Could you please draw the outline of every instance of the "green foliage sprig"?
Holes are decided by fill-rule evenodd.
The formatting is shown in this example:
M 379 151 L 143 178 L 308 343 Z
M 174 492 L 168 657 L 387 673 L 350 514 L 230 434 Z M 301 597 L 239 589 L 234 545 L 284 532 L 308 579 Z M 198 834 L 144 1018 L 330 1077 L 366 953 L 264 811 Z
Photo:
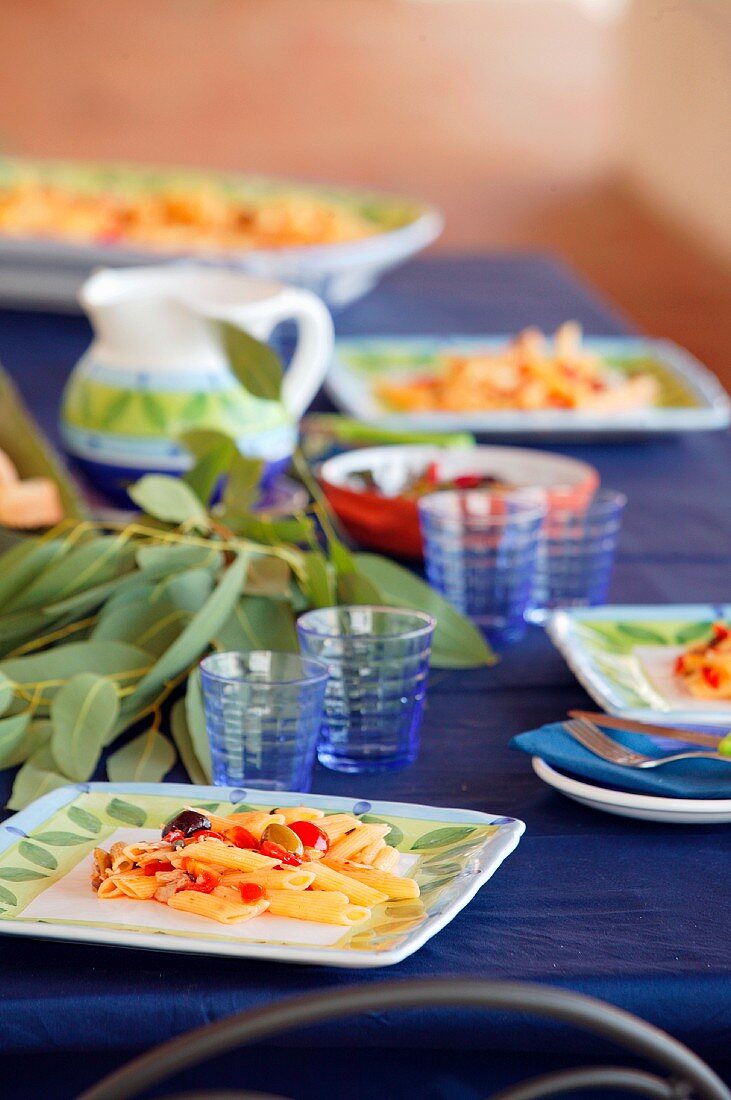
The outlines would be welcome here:
M 308 511 L 282 519 L 252 514 L 262 463 L 242 456 L 227 437 L 207 430 L 183 437 L 195 461 L 184 479 L 148 474 L 129 490 L 143 514 L 128 525 L 69 520 L 41 536 L 20 542 L 0 556 L 0 769 L 20 766 L 8 806 L 16 810 L 55 787 L 91 778 L 106 747 L 114 746 L 105 766 L 113 781 L 160 781 L 179 757 L 193 782 L 211 782 L 211 767 L 197 665 L 209 651 L 266 649 L 297 652 L 296 616 L 307 608 L 339 603 L 374 603 L 428 611 L 437 619 L 433 650 L 434 667 L 467 668 L 489 665 L 495 659 L 478 630 L 430 587 L 406 569 L 377 555 L 350 552 L 301 454 L 294 466 L 314 498 Z M 172 743 L 162 730 L 164 707 L 180 688 L 183 692 L 169 713 Z M 221 481 L 226 483 L 220 503 L 210 504 Z M 251 370 L 252 346 L 243 349 Z

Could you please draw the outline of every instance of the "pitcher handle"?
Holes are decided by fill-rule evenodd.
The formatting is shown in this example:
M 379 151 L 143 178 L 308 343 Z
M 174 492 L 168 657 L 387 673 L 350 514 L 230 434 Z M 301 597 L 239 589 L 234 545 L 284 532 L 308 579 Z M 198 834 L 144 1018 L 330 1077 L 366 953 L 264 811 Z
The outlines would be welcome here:
M 271 323 L 272 328 L 281 321 L 294 319 L 298 328 L 297 343 L 289 366 L 284 376 L 282 388 L 282 401 L 287 412 L 297 421 L 309 405 L 323 381 L 332 356 L 334 337 L 333 323 L 328 309 L 316 295 L 304 289 L 285 287 L 269 302 L 261 303 L 259 317 Z

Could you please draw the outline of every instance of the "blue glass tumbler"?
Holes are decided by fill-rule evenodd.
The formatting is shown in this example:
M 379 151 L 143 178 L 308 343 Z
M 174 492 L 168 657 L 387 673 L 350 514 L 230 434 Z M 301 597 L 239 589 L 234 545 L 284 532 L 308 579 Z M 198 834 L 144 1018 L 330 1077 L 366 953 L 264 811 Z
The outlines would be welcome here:
M 623 493 L 601 488 L 586 505 L 569 507 L 559 504 L 550 506 L 544 526 L 542 545 L 538 563 L 532 610 L 528 614 L 529 621 L 543 623 L 556 608 L 600 605 L 606 601 L 627 498 Z
M 490 642 L 498 645 L 517 640 L 525 631 L 525 614 L 531 603 L 543 523 L 546 513 L 546 494 L 539 490 L 518 490 L 506 494 L 477 489 L 439 492 L 419 498 L 418 509 L 424 548 L 426 572 L 430 584 L 481 629 Z
M 320 763 L 332 770 L 349 773 L 370 773 L 396 770 L 414 762 L 418 753 L 422 711 L 427 688 L 431 643 L 435 620 L 425 613 L 386 607 L 362 606 L 343 606 L 310 611 L 298 618 L 297 627 L 302 653 L 328 664 L 330 675 L 325 696 L 322 730 L 317 752 Z
M 228 652 L 212 654 L 200 663 L 201 682 L 212 762 L 214 784 L 272 790 L 309 791 L 328 675 L 328 668 L 319 662 L 291 654 L 262 651 L 248 653 Z

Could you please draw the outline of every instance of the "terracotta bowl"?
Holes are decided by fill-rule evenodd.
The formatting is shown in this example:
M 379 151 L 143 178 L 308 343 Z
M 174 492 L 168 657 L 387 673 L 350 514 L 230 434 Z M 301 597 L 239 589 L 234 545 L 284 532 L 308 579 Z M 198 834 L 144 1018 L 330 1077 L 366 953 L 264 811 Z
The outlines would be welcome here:
M 472 474 L 496 477 L 515 488 L 536 487 L 548 491 L 549 507 L 580 507 L 587 503 L 599 485 L 599 474 L 592 466 L 579 460 L 534 449 L 484 445 L 467 449 L 417 445 L 401 445 L 353 450 L 329 459 L 320 468 L 319 479 L 328 500 L 347 531 L 363 546 L 399 556 L 418 559 L 423 555 L 416 501 L 400 495 L 385 495 L 349 484 L 350 475 L 357 471 L 370 470 L 380 485 L 392 482 L 396 488 L 404 479 L 407 471 L 422 472 L 430 462 L 437 461 L 446 479 Z

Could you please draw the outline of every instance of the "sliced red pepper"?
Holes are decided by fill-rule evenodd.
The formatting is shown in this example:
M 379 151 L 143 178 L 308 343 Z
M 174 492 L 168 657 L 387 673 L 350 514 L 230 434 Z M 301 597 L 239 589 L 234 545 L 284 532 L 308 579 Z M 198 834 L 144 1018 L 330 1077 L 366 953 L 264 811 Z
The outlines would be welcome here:
M 242 901 L 247 902 L 255 901 L 261 899 L 264 895 L 264 889 L 261 885 L 254 883 L 240 883 L 239 886 Z
M 185 841 L 185 834 L 180 829 L 174 828 L 162 835 L 162 840 L 173 845 L 180 843 Z
M 480 475 L 472 474 L 465 474 L 455 477 L 453 480 L 454 487 L 458 489 L 472 489 L 480 487 L 484 479 Z
M 264 841 L 261 845 L 259 850 L 263 854 L 271 858 L 276 859 L 289 866 L 300 866 L 303 862 L 301 857 L 292 852 L 288 851 L 282 846 L 271 841 Z
M 189 885 L 187 889 L 209 894 L 221 883 L 221 876 L 215 872 L 208 870 L 203 870 L 198 873 L 194 882 Z
M 684 655 L 679 655 L 676 660 L 674 672 L 678 675 L 683 674 L 685 670 L 685 660 Z
M 329 848 L 330 843 L 326 833 L 312 821 L 303 820 L 290 823 L 289 827 L 299 838 L 304 846 L 312 848 L 322 852 L 327 852 Z
M 257 838 L 249 830 L 242 826 L 233 826 L 226 831 L 226 838 L 237 847 L 243 849 L 256 849 L 260 846 Z
M 186 845 L 189 845 L 206 837 L 210 837 L 218 840 L 225 841 L 225 837 L 222 833 L 209 829 L 201 829 L 196 831 L 189 837 L 185 841 Z
M 720 685 L 721 676 L 719 671 L 708 666 L 702 666 L 702 673 L 703 677 L 710 687 L 717 690 Z
M 173 870 L 173 864 L 165 860 L 153 860 L 144 864 L 144 872 L 146 876 L 150 877 L 154 875 L 158 872 L 164 872 Z
M 716 622 L 713 626 L 714 640 L 713 645 L 725 640 L 731 636 L 731 630 L 725 624 Z
M 430 462 L 428 465 L 424 475 L 427 482 L 432 485 L 439 484 L 440 479 L 438 462 Z

